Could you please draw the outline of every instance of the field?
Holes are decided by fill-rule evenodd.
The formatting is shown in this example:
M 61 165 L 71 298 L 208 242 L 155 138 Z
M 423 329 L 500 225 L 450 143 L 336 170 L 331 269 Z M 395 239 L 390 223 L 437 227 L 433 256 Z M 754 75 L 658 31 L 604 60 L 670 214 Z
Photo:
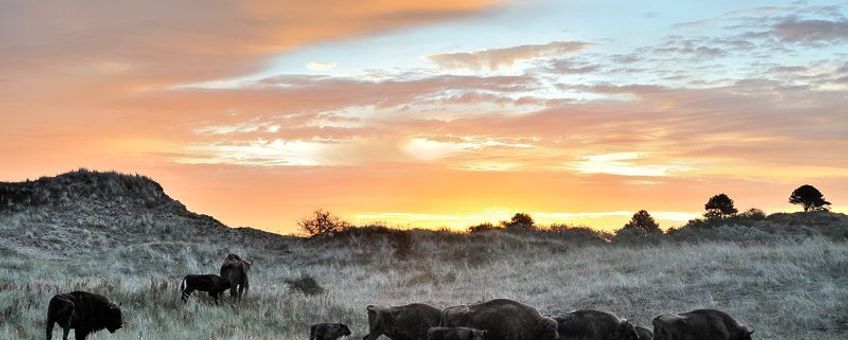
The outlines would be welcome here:
M 116 248 L 99 254 L 51 258 L 25 256 L 6 251 L 0 260 L 0 339 L 43 339 L 46 304 L 53 294 L 78 289 L 96 291 L 122 303 L 127 325 L 114 334 L 99 332 L 92 339 L 306 339 L 312 322 L 348 322 L 357 340 L 367 332 L 366 304 L 430 303 L 440 307 L 495 298 L 511 298 L 534 305 L 546 314 L 557 314 L 580 308 L 606 309 L 647 327 L 655 315 L 706 307 L 723 309 L 755 329 L 755 339 L 844 339 L 848 334 L 848 251 L 845 242 L 819 236 L 781 237 L 734 241 L 661 241 L 640 245 L 577 242 L 571 238 L 529 233 L 486 232 L 471 234 L 417 231 L 402 237 L 363 233 L 327 240 L 280 239 L 272 249 L 231 248 L 210 242 L 154 242 Z M 194 297 L 185 305 L 179 300 L 178 283 L 186 273 L 217 273 L 221 260 L 230 250 L 256 259 L 251 275 L 251 289 L 244 302 L 215 305 L 205 297 Z M 308 296 L 285 282 L 306 275 L 315 279 L 325 293 Z

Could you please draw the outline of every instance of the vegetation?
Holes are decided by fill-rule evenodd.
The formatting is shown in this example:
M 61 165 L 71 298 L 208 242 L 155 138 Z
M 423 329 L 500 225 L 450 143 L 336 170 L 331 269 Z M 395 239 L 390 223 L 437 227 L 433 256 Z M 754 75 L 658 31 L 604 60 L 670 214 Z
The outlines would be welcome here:
M 0 213 L 0 339 L 42 339 L 47 302 L 56 293 L 82 289 L 102 294 L 122 303 L 127 325 L 111 336 L 99 334 L 92 339 L 302 339 L 313 322 L 346 322 L 358 339 L 366 333 L 367 319 L 364 308 L 370 304 L 429 303 L 439 307 L 494 298 L 512 298 L 538 307 L 542 313 L 553 315 L 580 308 L 606 309 L 647 327 L 656 314 L 718 307 L 755 328 L 757 339 L 844 339 L 848 331 L 848 287 L 843 283 L 848 275 L 848 216 L 816 209 L 803 213 L 779 213 L 768 215 L 757 209 L 731 214 L 716 205 L 723 218 L 699 219 L 662 233 L 648 212 L 640 211 L 615 235 L 583 227 L 566 225 L 538 226 L 528 214 L 517 214 L 499 226 L 486 224 L 470 227 L 468 233 L 443 230 L 400 230 L 378 225 L 354 227 L 321 210 L 305 219 L 307 225 L 322 226 L 312 239 L 275 235 L 248 228 L 229 229 L 210 217 L 192 213 L 163 193 L 159 185 L 144 177 L 81 171 L 72 176 L 42 179 L 34 182 L 0 185 L 0 199 L 10 208 Z M 225 255 L 230 252 L 255 260 L 250 273 L 251 290 L 239 304 L 227 296 L 220 307 L 201 295 L 185 304 L 179 299 L 179 283 L 184 274 L 215 273 Z M 65 195 L 75 198 L 55 204 Z
M 631 219 L 622 229 L 623 230 L 635 229 L 641 232 L 650 233 L 657 233 L 661 232 L 659 226 L 650 214 L 645 210 L 641 210 L 635 213 Z
M 739 211 L 734 206 L 734 202 L 727 194 L 722 193 L 711 197 L 705 205 L 706 212 L 704 216 L 708 219 L 722 219 L 734 216 Z
M 812 211 L 817 211 L 821 210 L 824 211 L 828 210 L 831 203 L 825 200 L 823 194 L 817 189 L 811 185 L 805 184 L 795 189 L 791 194 L 789 198 L 789 203 L 802 205 L 805 212 Z
M 297 222 L 300 231 L 308 237 L 313 238 L 320 238 L 332 236 L 349 228 L 350 224 L 342 220 L 338 217 L 323 209 L 317 209 L 308 217 L 302 219 Z
M 510 231 L 528 231 L 536 229 L 536 226 L 534 221 L 530 215 L 526 213 L 517 213 L 508 221 L 502 221 L 501 225 L 505 230 Z

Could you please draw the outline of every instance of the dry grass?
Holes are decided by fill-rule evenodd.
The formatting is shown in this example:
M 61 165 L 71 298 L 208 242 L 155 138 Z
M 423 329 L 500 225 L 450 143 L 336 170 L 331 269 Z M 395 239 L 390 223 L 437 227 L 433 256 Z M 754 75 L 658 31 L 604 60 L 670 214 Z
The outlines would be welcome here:
M 92 339 L 305 339 L 311 322 L 344 322 L 350 324 L 354 339 L 365 335 L 367 318 L 363 308 L 368 304 L 397 304 L 425 302 L 440 306 L 504 297 L 523 301 L 538 307 L 543 313 L 556 314 L 583 307 L 608 310 L 631 319 L 638 325 L 647 325 L 656 314 L 706 307 L 723 309 L 755 328 L 757 339 L 845 339 L 848 329 L 848 248 L 845 243 L 816 236 L 742 243 L 726 242 L 681 243 L 663 242 L 648 247 L 596 244 L 577 245 L 567 240 L 492 232 L 479 235 L 414 235 L 412 252 L 406 261 L 396 257 L 390 238 L 360 236 L 324 241 L 281 240 L 277 248 L 288 250 L 235 249 L 256 259 L 251 278 L 251 291 L 240 305 L 213 306 L 207 299 L 193 298 L 185 305 L 178 300 L 178 281 L 186 273 L 215 273 L 226 250 L 215 244 L 193 243 L 151 243 L 106 252 L 105 256 L 43 259 L 5 253 L 0 262 L 0 339 L 42 339 L 47 301 L 55 293 L 81 289 L 99 292 L 121 302 L 129 325 L 114 334 L 98 333 Z M 309 274 L 326 290 L 324 294 L 309 296 L 291 289 L 285 280 L 295 279 Z

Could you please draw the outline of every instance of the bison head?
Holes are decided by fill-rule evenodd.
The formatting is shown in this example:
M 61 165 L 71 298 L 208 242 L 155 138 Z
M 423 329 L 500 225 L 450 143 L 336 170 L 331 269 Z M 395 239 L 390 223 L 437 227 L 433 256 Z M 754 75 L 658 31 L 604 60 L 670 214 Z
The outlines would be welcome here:
M 123 326 L 122 314 L 121 312 L 120 305 L 114 303 L 110 303 L 109 310 L 107 314 L 106 327 L 109 332 L 112 333 L 119 329 Z
M 616 331 L 617 339 L 626 340 L 639 340 L 639 337 L 634 326 L 630 321 L 626 319 L 622 319 L 619 323 L 618 327 Z
M 541 339 L 544 340 L 559 340 L 558 325 L 557 321 L 551 318 L 547 317 L 543 319 L 543 327 Z
M 487 330 L 473 330 L 472 333 L 471 340 L 485 340 L 486 336 L 487 336 L 488 332 Z

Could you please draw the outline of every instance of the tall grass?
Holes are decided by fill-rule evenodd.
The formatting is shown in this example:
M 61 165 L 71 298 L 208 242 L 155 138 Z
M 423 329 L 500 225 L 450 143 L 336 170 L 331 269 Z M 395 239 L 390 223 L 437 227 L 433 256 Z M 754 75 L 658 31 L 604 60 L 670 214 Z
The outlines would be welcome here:
M 745 242 L 658 243 L 647 246 L 576 243 L 554 238 L 536 238 L 531 235 L 486 232 L 479 235 L 443 235 L 437 238 L 414 233 L 408 255 L 398 256 L 390 239 L 360 235 L 320 241 L 286 240 L 280 252 L 243 248 L 240 253 L 257 259 L 251 272 L 251 291 L 240 304 L 228 302 L 216 307 L 206 296 L 196 296 L 183 305 L 177 292 L 181 276 L 190 273 L 215 273 L 226 251 L 221 245 L 206 243 L 151 243 L 109 251 L 101 256 L 50 260 L 6 254 L 0 262 L 0 339 L 43 339 L 46 304 L 53 294 L 78 289 L 98 292 L 122 303 L 127 325 L 115 334 L 99 333 L 91 339 L 306 339 L 311 322 L 344 322 L 350 325 L 354 339 L 364 336 L 367 327 L 366 304 L 402 304 L 421 301 L 441 307 L 495 298 L 513 298 L 538 307 L 545 314 L 557 314 L 580 308 L 605 309 L 647 326 L 654 315 L 705 307 L 722 309 L 755 328 L 757 339 L 844 339 L 848 333 L 848 248 L 845 243 L 819 237 Z M 307 296 L 285 282 L 309 275 L 326 291 L 322 294 Z

